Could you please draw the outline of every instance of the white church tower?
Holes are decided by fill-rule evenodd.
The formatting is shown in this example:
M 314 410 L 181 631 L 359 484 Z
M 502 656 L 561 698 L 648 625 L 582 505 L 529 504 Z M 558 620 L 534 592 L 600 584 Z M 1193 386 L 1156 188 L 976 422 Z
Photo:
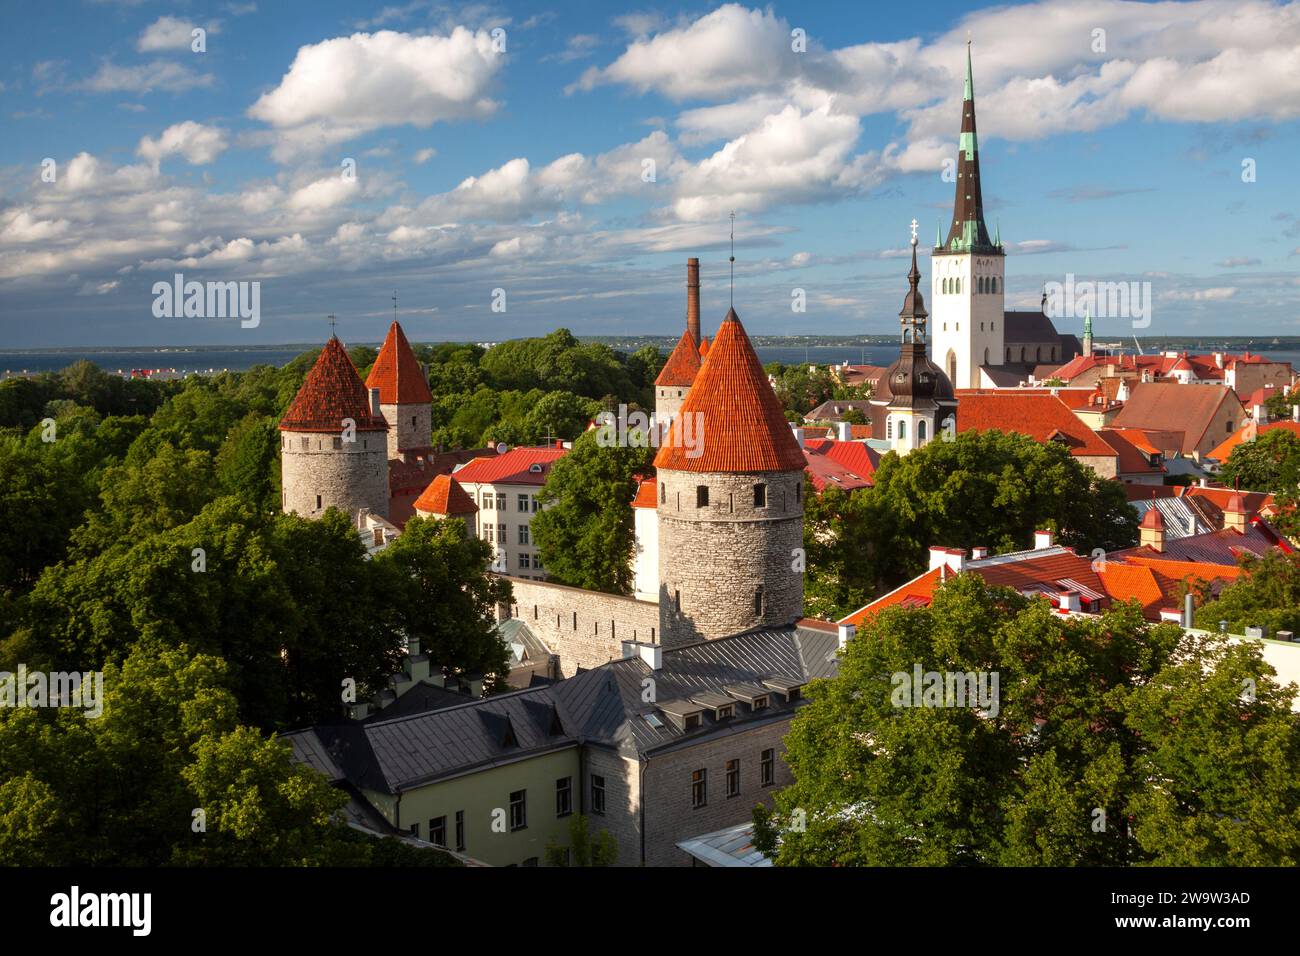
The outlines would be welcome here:
M 980 388 L 980 365 L 1001 366 L 1006 359 L 1004 339 L 1004 251 L 999 237 L 990 238 L 983 215 L 969 42 L 953 218 L 946 242 L 937 235 L 932 257 L 931 332 L 934 358 L 956 388 Z

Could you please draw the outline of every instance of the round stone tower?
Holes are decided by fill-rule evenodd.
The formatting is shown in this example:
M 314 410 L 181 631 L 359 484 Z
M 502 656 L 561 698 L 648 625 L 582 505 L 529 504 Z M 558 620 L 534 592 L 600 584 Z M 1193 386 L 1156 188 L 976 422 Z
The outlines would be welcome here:
M 778 627 L 791 624 L 803 615 L 803 488 L 805 459 L 734 309 L 728 313 L 710 347 L 708 355 L 654 462 L 657 468 L 661 643 L 669 645 L 722 637 L 758 627 Z
M 431 408 L 432 398 L 427 379 L 406 338 L 400 324 L 394 320 L 365 383 L 367 389 L 379 388 L 381 413 L 390 426 L 387 442 L 389 459 L 400 458 L 402 452 L 428 451 L 431 441 Z
M 282 510 L 318 519 L 330 507 L 337 507 L 357 525 L 359 512 L 367 510 L 382 517 L 388 517 L 387 423 L 380 413 L 378 389 L 368 392 L 340 341 L 332 335 L 281 422 Z

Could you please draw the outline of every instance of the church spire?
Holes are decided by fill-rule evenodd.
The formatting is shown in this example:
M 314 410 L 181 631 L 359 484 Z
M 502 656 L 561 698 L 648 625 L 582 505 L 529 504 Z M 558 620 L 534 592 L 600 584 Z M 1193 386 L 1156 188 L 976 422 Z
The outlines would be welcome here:
M 990 239 L 983 213 L 973 88 L 973 79 L 970 45 L 968 40 L 967 60 L 953 219 L 943 251 L 966 253 L 972 252 L 995 253 L 1000 251 L 997 245 Z
M 902 342 L 907 343 L 924 343 L 926 335 L 926 325 L 928 314 L 925 308 L 923 295 L 919 287 L 921 276 L 917 262 L 917 222 L 914 218 L 911 223 L 912 262 L 908 277 L 910 287 L 899 315 L 902 328 Z

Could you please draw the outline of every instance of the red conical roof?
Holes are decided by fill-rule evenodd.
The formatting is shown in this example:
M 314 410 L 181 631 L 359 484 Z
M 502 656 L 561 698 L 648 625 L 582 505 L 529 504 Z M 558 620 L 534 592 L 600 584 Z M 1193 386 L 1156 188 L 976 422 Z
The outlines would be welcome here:
M 454 515 L 471 514 L 479 511 L 478 507 L 468 493 L 449 475 L 444 474 L 436 477 L 416 500 L 413 506 L 416 512 L 428 514 Z
M 698 351 L 701 359 L 706 358 L 710 345 L 709 341 L 707 337 L 702 337 Z
M 709 354 L 654 461 L 656 468 L 694 472 L 729 473 L 803 470 L 807 462 L 734 309 L 730 310 L 709 348 Z M 696 447 L 686 448 L 681 434 L 682 424 L 689 416 L 694 433 L 689 436 Z
M 399 404 L 427 404 L 433 401 L 427 380 L 398 321 L 391 324 L 377 358 L 365 382 L 367 388 L 380 388 L 380 402 L 386 405 Z
M 281 431 L 339 433 L 343 428 L 343 419 L 353 419 L 357 431 L 387 431 L 388 425 L 382 417 L 372 415 L 368 393 L 354 365 L 336 336 L 331 336 L 279 425 Z
M 701 366 L 696 342 L 688 329 L 683 334 L 655 381 L 655 386 L 668 387 L 691 387 Z
M 1139 527 L 1156 530 L 1164 530 L 1165 526 L 1163 518 L 1159 510 L 1155 507 L 1151 507 L 1144 516 Z

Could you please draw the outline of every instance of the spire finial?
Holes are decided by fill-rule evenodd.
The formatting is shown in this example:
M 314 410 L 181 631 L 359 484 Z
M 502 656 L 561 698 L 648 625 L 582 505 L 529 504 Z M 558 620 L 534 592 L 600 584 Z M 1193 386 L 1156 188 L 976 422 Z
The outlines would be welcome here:
M 971 56 L 971 42 L 970 33 L 968 29 L 967 48 L 967 66 L 964 89 L 964 99 L 968 101 L 973 101 L 973 76 Z
M 734 264 L 735 260 L 734 251 L 734 230 L 735 214 L 734 210 L 730 214 L 730 255 L 729 259 L 730 265 L 730 304 L 734 309 Z
M 335 314 L 331 313 L 326 316 L 331 326 L 331 337 L 335 337 L 335 332 L 336 318 Z
M 391 297 L 393 304 L 394 322 L 397 323 L 397 294 L 396 289 Z
M 911 237 L 911 244 L 914 248 L 918 243 L 918 237 L 917 233 L 919 222 L 914 218 L 910 221 Z

